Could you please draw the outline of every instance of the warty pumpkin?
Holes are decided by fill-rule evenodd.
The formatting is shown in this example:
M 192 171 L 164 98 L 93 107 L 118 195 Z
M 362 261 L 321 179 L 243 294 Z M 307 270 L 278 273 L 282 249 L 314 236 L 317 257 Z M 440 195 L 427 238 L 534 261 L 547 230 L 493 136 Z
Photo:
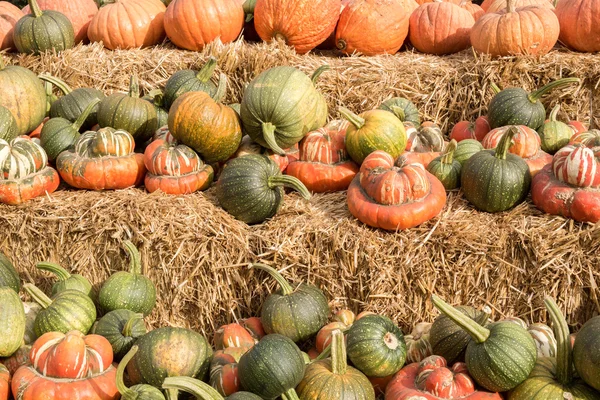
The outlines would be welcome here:
M 59 293 L 70 289 L 79 291 L 89 296 L 93 300 L 95 296 L 91 283 L 83 276 L 79 274 L 72 274 L 62 267 L 60 265 L 48 262 L 40 262 L 36 264 L 36 268 L 43 271 L 49 271 L 58 278 L 58 281 L 53 284 L 51 291 L 52 297 Z
M 476 119 L 475 123 L 467 121 L 461 121 L 456 124 L 453 128 L 450 134 L 450 139 L 454 139 L 458 142 L 468 139 L 474 139 L 478 141 L 482 141 L 485 136 L 491 129 L 488 117 L 486 116 L 481 116 Z
M 219 81 L 219 87 L 211 80 L 217 65 L 217 59 L 211 56 L 199 71 L 187 70 L 181 70 L 174 73 L 167 81 L 165 85 L 163 101 L 165 107 L 168 111 L 176 99 L 184 93 L 194 91 L 202 91 L 208 93 L 215 101 L 220 101 L 223 96 L 225 81 Z M 224 75 L 220 77 L 223 79 Z
M 14 27 L 20 18 L 21 19 L 25 14 L 20 9 L 8 1 L 0 1 L 0 50 L 9 49 L 14 49 L 13 32 Z
M 72 24 L 66 16 L 58 11 L 48 10 L 43 11 L 39 6 L 36 0 L 28 0 L 31 9 L 31 13 L 24 16 L 15 24 L 13 31 L 13 38 L 14 44 L 18 51 L 22 53 L 38 54 L 49 50 L 53 50 L 59 52 L 73 47 L 74 43 L 74 32 Z
M 119 363 L 116 374 L 116 386 L 123 400 L 165 400 L 165 397 L 161 391 L 161 390 L 153 386 L 146 384 L 137 384 L 129 388 L 125 385 L 123 377 L 126 367 L 138 351 L 138 346 L 134 345 L 125 355 L 121 362 Z
M 0 105 L 0 139 L 4 140 L 9 141 L 19 136 L 17 124 L 15 119 L 10 110 Z
M 76 0 L 72 1 L 52 0 L 36 0 L 41 10 L 53 10 L 61 13 L 67 17 L 73 26 L 75 44 L 83 41 L 87 41 L 88 35 L 88 27 L 94 15 L 98 12 L 98 8 L 94 0 Z M 23 12 L 26 14 L 30 13 L 30 6 L 23 7 Z
M 557 3 L 555 12 L 560 23 L 560 42 L 572 49 L 583 52 L 595 52 L 600 51 L 600 17 L 596 11 L 600 5 L 599 0 L 573 0 L 569 1 L 562 0 Z

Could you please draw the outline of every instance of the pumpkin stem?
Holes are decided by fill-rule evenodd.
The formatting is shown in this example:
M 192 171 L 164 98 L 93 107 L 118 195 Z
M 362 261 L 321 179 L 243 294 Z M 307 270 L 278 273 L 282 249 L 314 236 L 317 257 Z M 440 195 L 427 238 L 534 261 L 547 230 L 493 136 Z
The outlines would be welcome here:
M 296 191 L 306 200 L 310 200 L 311 194 L 303 183 L 298 179 L 292 176 L 288 175 L 279 175 L 273 176 L 268 178 L 268 184 L 271 189 L 278 186 L 282 186 L 290 188 Z
M 507 11 L 508 13 L 512 13 L 515 12 L 516 9 L 515 4 L 515 0 L 507 0 Z
M 163 92 L 161 89 L 155 89 L 148 92 L 148 96 L 152 98 L 152 102 L 155 106 L 162 107 L 164 106 L 163 97 L 164 97 Z
M 40 74 L 38 77 L 42 80 L 50 83 L 59 88 L 64 95 L 69 95 L 72 91 L 72 90 L 68 85 L 67 83 L 60 79 L 56 77 L 50 75 Z
M 293 388 L 291 389 L 290 389 L 286 392 L 282 394 L 281 395 L 282 399 L 285 400 L 300 400 L 294 388 Z
M 560 109 L 560 104 L 558 104 L 551 110 L 549 119 L 551 122 L 557 122 L 557 119 L 558 113 Z
M 313 85 L 316 85 L 318 79 L 323 72 L 330 70 L 330 66 L 326 64 L 324 65 L 323 65 L 316 70 L 314 72 L 311 76 L 311 80 L 313 83 Z
M 166 399 L 171 400 L 178 400 L 179 396 L 179 390 L 177 389 L 167 389 L 166 394 Z
M 138 346 L 134 345 L 124 357 L 118 365 L 116 373 L 116 385 L 117 389 L 122 396 L 124 396 L 132 391 L 125 385 L 123 377 L 127 365 L 138 351 Z
M 495 157 L 502 160 L 505 160 L 509 149 L 512 144 L 512 140 L 513 136 L 517 133 L 517 129 L 515 126 L 511 126 L 503 135 L 500 140 L 496 148 L 495 153 Z
M 262 127 L 263 137 L 268 147 L 274 152 L 280 155 L 284 156 L 285 152 L 277 143 L 275 137 L 275 132 L 276 126 L 269 122 L 265 122 L 267 123 L 262 123 Z
M 178 377 L 168 377 L 164 380 L 162 388 L 168 390 L 176 389 L 191 394 L 200 399 L 209 399 L 214 400 L 223 399 L 223 397 L 211 386 L 197 379 L 184 376 Z
M 390 107 L 392 111 L 397 117 L 400 121 L 404 122 L 406 119 L 405 110 L 398 106 L 392 106 Z
M 213 97 L 212 97 L 215 102 L 220 103 L 226 95 L 227 85 L 228 80 L 226 75 L 222 73 L 221 72 L 219 79 L 219 80 L 216 91 Z
M 41 8 L 39 6 L 36 0 L 28 0 L 28 3 L 30 7 L 31 13 L 35 16 L 33 17 L 38 18 L 42 16 L 43 12 Z
M 124 327 L 122 331 L 123 336 L 128 337 L 132 337 L 133 333 L 133 325 L 139 321 L 143 321 L 143 314 L 139 313 L 137 313 L 130 318 L 129 318 Z
M 343 334 L 341 330 L 337 329 L 332 332 L 331 353 L 331 361 L 332 373 L 339 375 L 345 375 L 347 371 L 347 361 L 346 348 Z
M 361 129 L 365 124 L 365 119 L 353 113 L 348 109 L 344 107 L 339 107 L 338 110 L 342 117 L 347 120 L 354 125 L 357 129 Z
M 495 94 L 497 94 L 501 92 L 501 89 L 495 84 L 497 83 L 491 82 L 490 85 Z
M 79 131 L 81 127 L 92 111 L 95 106 L 102 101 L 99 99 L 95 99 L 93 100 L 92 100 L 73 124 L 73 128 L 77 131 Z
M 33 300 L 45 309 L 49 307 L 52 303 L 52 300 L 46 295 L 38 288 L 34 285 L 30 283 L 25 283 L 23 287 L 27 293 L 31 296 Z
M 216 68 L 217 64 L 217 59 L 213 56 L 211 56 L 204 65 L 198 72 L 196 75 L 197 79 L 204 83 L 208 82 L 211 78 Z
M 450 143 L 448 145 L 446 149 L 446 151 L 441 157 L 441 163 L 444 164 L 453 164 L 453 156 L 455 151 L 457 147 L 457 143 L 455 139 L 452 139 Z
M 48 262 L 41 262 L 36 264 L 36 268 L 44 271 L 48 271 L 55 275 L 60 281 L 65 281 L 71 277 L 71 274 L 67 270 L 60 266 L 60 265 Z
M 255 263 L 251 265 L 251 268 L 256 269 L 262 270 L 266 272 L 277 281 L 282 291 L 283 295 L 291 295 L 294 291 L 293 287 L 289 283 L 278 271 L 271 267 L 261 263 Z
M 130 273 L 136 275 L 140 275 L 142 271 L 141 270 L 141 256 L 136 246 L 130 241 L 128 240 L 123 243 L 128 254 L 130 258 Z
M 458 325 L 472 337 L 472 339 L 478 343 L 482 343 L 486 341 L 490 334 L 490 331 L 445 302 L 433 293 L 431 299 L 434 306 Z
M 570 341 L 570 334 L 568 326 L 563 314 L 560 311 L 555 301 L 550 297 L 545 297 L 544 303 L 551 319 L 553 324 L 553 331 L 557 342 L 556 365 L 556 379 L 561 385 L 566 386 L 571 382 L 572 352 Z
M 135 98 L 139 98 L 139 81 L 137 76 L 135 75 L 131 75 L 130 80 L 129 93 L 129 97 Z
M 533 92 L 528 95 L 529 100 L 533 103 L 535 103 L 547 92 L 557 87 L 566 85 L 572 83 L 579 83 L 581 79 L 577 78 L 562 78 L 564 79 L 559 79 L 549 83 L 544 86 L 536 91 Z
M 340 50 L 342 50 L 346 49 L 347 45 L 346 41 L 343 39 L 338 39 L 336 43 L 336 47 Z

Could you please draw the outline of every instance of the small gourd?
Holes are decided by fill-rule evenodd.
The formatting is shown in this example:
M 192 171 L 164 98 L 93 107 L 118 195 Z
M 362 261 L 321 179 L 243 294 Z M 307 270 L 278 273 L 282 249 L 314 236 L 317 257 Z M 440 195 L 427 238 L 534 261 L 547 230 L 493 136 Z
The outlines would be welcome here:
M 431 161 L 427 167 L 427 170 L 442 182 L 446 190 L 452 190 L 458 188 L 460 185 L 460 176 L 462 167 L 459 161 L 455 160 L 453 157 L 455 151 L 457 147 L 457 142 L 453 139 L 448 146 L 444 154 Z

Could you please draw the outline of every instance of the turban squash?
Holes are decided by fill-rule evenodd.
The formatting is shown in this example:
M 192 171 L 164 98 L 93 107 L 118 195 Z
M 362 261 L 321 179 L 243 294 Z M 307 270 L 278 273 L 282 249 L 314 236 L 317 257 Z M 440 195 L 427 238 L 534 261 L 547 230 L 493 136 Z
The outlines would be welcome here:
M 382 151 L 375 151 L 364 160 L 359 173 L 354 179 L 348 190 L 348 206 L 352 215 L 367 225 L 388 230 L 401 230 L 415 227 L 439 214 L 446 202 L 446 194 L 445 189 L 441 182 L 418 164 L 410 164 L 401 168 L 395 167 L 393 157 Z

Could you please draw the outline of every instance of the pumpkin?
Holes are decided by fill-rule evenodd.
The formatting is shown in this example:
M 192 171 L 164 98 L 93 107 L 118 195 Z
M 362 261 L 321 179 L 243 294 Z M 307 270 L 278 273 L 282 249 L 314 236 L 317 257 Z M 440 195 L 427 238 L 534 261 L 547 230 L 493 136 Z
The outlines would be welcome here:
M 10 356 L 18 350 L 22 343 L 26 324 L 24 307 L 17 293 L 10 287 L 4 286 L 0 288 L 0 357 L 6 357 Z
M 394 158 L 396 158 L 405 150 L 407 142 L 407 137 L 405 128 L 401 121 L 389 112 L 382 110 L 371 110 L 358 115 L 341 106 L 338 112 L 351 123 L 346 132 L 346 149 L 351 158 L 358 164 L 362 164 L 366 157 L 377 150 L 384 151 Z
M 67 17 L 71 23 L 74 31 L 74 40 L 75 44 L 83 41 L 87 41 L 88 33 L 88 27 L 94 15 L 98 12 L 98 8 L 96 4 L 93 0 L 80 0 L 72 1 L 50 0 L 36 0 L 41 10 L 53 10 L 61 13 Z M 28 14 L 30 13 L 30 6 L 23 7 L 23 13 Z
M 66 16 L 58 11 L 48 10 L 43 11 L 39 6 L 36 0 L 27 0 L 32 12 L 24 16 L 15 24 L 13 31 L 13 38 L 14 44 L 18 51 L 22 53 L 37 54 L 50 50 L 59 52 L 73 47 L 74 43 L 74 32 L 72 24 Z
M 513 127 L 502 136 L 495 150 L 489 150 L 478 152 L 465 162 L 461 171 L 461 186 L 466 199 L 478 209 L 488 212 L 498 212 L 507 210 L 522 202 L 529 192 L 531 181 L 531 175 L 528 164 L 519 156 L 509 153 L 508 150 L 511 145 L 513 136 L 517 133 L 517 129 Z
M 165 400 L 165 397 L 159 389 L 153 386 L 145 384 L 138 384 L 129 388 L 125 385 L 123 377 L 126 367 L 138 351 L 138 346 L 133 345 L 131 349 L 127 351 L 122 360 L 118 366 L 116 374 L 116 386 L 123 400 L 134 400 L 138 399 L 143 400 Z
M 14 266 L 8 257 L 1 252 L 0 253 L 0 287 L 9 287 L 18 293 L 20 290 L 20 281 L 19 276 Z
M 357 165 L 350 159 L 345 147 L 346 130 L 349 125 L 347 121 L 334 120 L 324 127 L 309 133 L 300 141 L 299 152 L 299 160 L 291 162 L 287 167 L 287 174 L 298 178 L 310 191 L 319 193 L 346 190 L 359 169 Z
M 599 26 L 599 21 L 597 14 L 590 11 L 597 9 L 599 3 L 595 0 L 582 0 L 564 1 L 557 2 L 555 12 L 560 23 L 560 34 L 559 38 L 561 43 L 574 50 L 584 52 L 595 52 L 600 51 Z
M 549 9 L 554 11 L 555 8 L 551 1 L 547 0 L 515 0 L 514 5 L 515 9 L 531 6 L 537 6 Z M 507 10 L 507 0 L 491 0 L 487 5 L 485 12 L 488 13 L 497 13 Z
M 167 8 L 164 19 L 164 24 L 168 38 L 178 47 L 189 50 L 200 51 L 208 44 L 219 38 L 222 43 L 227 43 L 237 39 L 244 25 L 245 16 L 243 8 L 238 0 L 177 0 L 171 2 Z
M 226 396 L 237 392 L 241 390 L 239 381 L 238 366 L 239 358 L 251 347 L 228 347 L 223 350 L 217 350 L 214 354 L 210 366 L 209 384 L 221 395 Z
M 226 160 L 235 153 L 241 141 L 242 132 L 239 120 L 234 110 L 213 100 L 207 93 L 198 91 L 184 93 L 172 105 L 169 113 L 168 126 L 171 133 L 179 142 L 192 148 L 208 163 L 213 163 Z
M 320 329 L 315 338 L 315 350 L 318 356 L 319 355 L 328 349 L 331 343 L 332 332 L 339 329 L 345 332 L 351 325 L 347 325 L 343 323 L 338 321 L 334 321 L 325 325 Z
M 527 379 L 535 364 L 537 356 L 537 351 L 534 341 L 526 330 L 510 322 L 498 322 L 490 324 L 484 327 L 466 316 L 446 303 L 436 295 L 432 295 L 432 301 L 435 307 L 451 319 L 471 336 L 465 355 L 465 358 L 469 373 L 478 384 L 489 391 L 498 392 L 509 391 Z
M 239 323 L 249 332 L 256 342 L 266 335 L 265 331 L 260 318 L 258 317 L 251 317 L 249 318 L 240 320 Z
M 216 329 L 213 339 L 214 346 L 217 350 L 221 350 L 232 347 L 248 349 L 252 347 L 255 343 L 255 339 L 251 333 L 242 324 L 236 323 L 224 325 Z
M 166 7 L 160 0 L 116 0 L 103 6 L 89 23 L 88 36 L 91 42 L 102 42 L 105 47 L 112 50 L 117 49 L 128 49 L 152 46 L 161 43 L 165 37 L 165 28 L 163 23 Z
M 600 146 L 600 130 L 592 129 L 581 132 L 578 132 L 574 134 L 569 142 L 570 145 L 582 145 L 588 147 L 595 147 Z
M 442 152 L 416 152 L 406 151 L 397 159 L 395 165 L 401 168 L 408 165 L 413 164 L 418 164 L 422 165 L 425 169 L 429 166 L 430 162 L 442 155 Z
M 458 161 L 454 160 L 453 155 L 457 146 L 457 142 L 453 139 L 443 155 L 431 161 L 426 169 L 439 180 L 444 186 L 446 190 L 450 190 L 458 188 L 460 184 L 460 174 L 462 166 Z
M 128 240 L 123 243 L 130 259 L 129 272 L 120 271 L 112 275 L 105 281 L 100 290 L 98 298 L 98 302 L 101 308 L 107 312 L 120 309 L 126 309 L 137 313 L 141 313 L 145 316 L 149 315 L 154 308 L 156 303 L 156 289 L 152 281 L 142 274 L 141 256 L 138 250 L 133 243 Z
M 14 27 L 18 20 L 22 18 L 24 14 L 19 8 L 8 1 L 0 1 L 0 50 L 9 49 L 14 49 L 13 32 Z
M 317 69 L 310 80 L 304 73 L 293 67 L 285 66 L 271 68 L 263 72 L 253 79 L 245 89 L 241 104 L 241 119 L 246 133 L 257 143 L 272 150 L 276 153 L 284 155 L 284 148 L 288 148 L 299 142 L 305 134 L 324 125 L 327 117 L 327 106 L 323 97 L 315 88 L 316 81 L 322 72 L 330 68 L 326 65 Z
M 540 323 L 536 323 L 529 325 L 523 320 L 517 317 L 509 317 L 501 320 L 502 321 L 509 321 L 517 324 L 525 329 L 527 329 L 535 342 L 538 354 L 538 360 L 542 357 L 556 357 L 557 342 L 552 329 L 548 326 Z
M 252 267 L 266 272 L 279 284 L 281 291 L 268 296 L 262 305 L 261 321 L 266 333 L 270 334 L 274 333 L 281 334 L 296 342 L 305 340 L 313 336 L 326 324 L 330 311 L 327 300 L 322 291 L 315 286 L 302 283 L 294 289 L 281 274 L 271 267 L 261 264 L 253 264 Z
M 475 154 L 485 149 L 479 141 L 472 139 L 466 139 L 459 142 L 456 149 L 454 153 L 454 159 L 460 162 L 463 167 L 465 162 Z
M 474 139 L 478 141 L 482 141 L 485 136 L 491 129 L 488 117 L 486 116 L 481 116 L 476 119 L 475 124 L 468 121 L 461 121 L 456 124 L 453 128 L 450 134 L 450 139 L 454 139 L 459 143 L 464 140 L 469 139 Z
M 4 365 L 8 370 L 11 376 L 22 366 L 30 363 L 29 358 L 29 354 L 32 347 L 30 343 L 29 345 L 23 345 L 14 353 L 9 357 L 0 359 L 0 365 Z
M 266 156 L 277 164 L 281 172 L 285 173 L 290 162 L 299 160 L 296 156 L 299 152 L 297 144 L 288 149 L 284 149 L 287 155 L 280 155 L 275 153 L 271 150 L 263 147 L 252 140 L 249 136 L 245 135 L 242 138 L 240 145 L 234 154 L 230 159 L 244 156 L 250 154 L 262 154 Z
M 151 91 L 145 96 L 141 98 L 151 103 L 154 107 L 157 115 L 157 126 L 160 127 L 166 126 L 168 123 L 168 111 L 164 107 L 164 96 L 162 90 L 156 89 Z
M 419 362 L 433 354 L 433 350 L 429 339 L 430 337 L 430 332 L 432 324 L 430 323 L 421 322 L 416 325 L 409 335 L 405 335 L 404 337 L 407 349 L 407 354 L 406 363 L 412 363 Z
M 70 185 L 76 188 L 93 190 L 122 189 L 138 185 L 143 181 L 146 171 L 143 161 L 143 155 L 134 153 L 135 142 L 133 138 L 127 131 L 110 128 L 102 128 L 97 131 L 89 131 L 81 135 L 74 144 L 74 148 L 63 152 L 57 157 L 56 164 L 61 177 Z
M 238 366 L 239 379 L 242 387 L 246 390 L 258 395 L 264 399 L 274 399 L 280 395 L 285 399 L 298 399 L 297 395 L 294 389 L 301 381 L 305 372 L 305 361 L 301 351 L 292 340 L 285 336 L 278 334 L 269 334 L 264 337 L 251 349 L 241 357 Z
M 79 291 L 71 289 L 63 291 L 57 294 L 51 299 L 35 286 L 31 284 L 25 284 L 23 287 L 32 298 L 36 302 L 42 306 L 36 317 L 34 327 L 35 334 L 39 337 L 48 332 L 61 332 L 66 333 L 73 330 L 78 330 L 84 334 L 88 333 L 96 319 L 96 309 L 92 300 L 85 294 Z
M 18 136 L 19 136 L 17 128 L 18 129 L 16 121 L 10 110 L 0 105 L 0 139 L 5 139 L 3 140 L 9 141 Z
M 216 197 L 221 207 L 236 218 L 248 224 L 260 223 L 275 215 L 283 202 L 283 186 L 297 190 L 304 199 L 310 199 L 310 192 L 296 177 L 282 175 L 277 164 L 264 155 L 252 154 L 230 160 L 224 167 L 216 184 Z
M 416 129 L 420 126 L 421 122 L 418 109 L 411 101 L 405 98 L 399 97 L 394 97 L 383 102 L 378 108 L 384 110 L 389 111 L 393 113 L 403 122 L 411 122 Z
M 558 103 L 551 112 L 549 118 L 538 130 L 541 141 L 541 149 L 546 152 L 553 154 L 563 147 L 567 145 L 575 132 L 565 123 L 557 120 L 557 116 L 560 106 Z
M 469 33 L 475 22 L 472 14 L 464 8 L 450 2 L 439 1 L 423 4 L 412 13 L 410 17 L 409 30 L 409 37 L 411 42 L 416 49 L 423 53 L 441 55 L 455 53 L 463 50 L 471 46 Z
M 575 120 L 573 120 L 568 122 L 569 129 L 570 127 L 573 132 L 573 135 L 585 132 L 589 131 L 588 130 L 587 126 L 583 123 L 579 121 Z
M 162 387 L 167 390 L 177 390 L 192 394 L 199 399 L 224 400 L 222 396 L 211 387 L 205 383 L 197 379 L 183 376 L 184 377 L 169 377 L 165 379 Z M 261 397 L 249 392 L 237 392 L 227 397 L 227 400 L 261 400 Z
M 579 187 L 591 187 L 596 188 L 600 187 L 600 146 L 590 148 L 579 145 L 568 145 L 557 152 L 552 161 L 552 166 L 554 174 L 560 181 Z
M 401 6 L 401 0 L 351 0 L 340 14 L 335 37 L 337 48 L 346 54 L 352 54 L 356 52 L 368 56 L 383 54 L 395 54 L 403 44 L 409 32 L 409 19 L 411 10 L 408 10 Z
M 419 128 L 410 135 L 408 140 L 410 143 L 410 151 L 423 153 L 426 152 L 440 152 L 445 150 L 445 141 L 441 129 L 434 123 L 427 121 L 422 124 Z
M 590 386 L 597 390 L 600 390 L 600 364 L 597 358 L 596 351 L 600 337 L 597 332 L 600 330 L 600 316 L 596 316 L 587 321 L 578 333 L 575 339 L 572 356 L 574 365 L 579 376 Z
M 17 137 L 10 142 L 0 139 L 0 203 L 15 205 L 43 195 L 53 193 L 58 187 L 60 180 L 56 171 L 47 165 L 48 159 L 46 154 L 42 147 L 29 138 Z
M 120 361 L 132 348 L 136 340 L 147 332 L 143 319 L 143 315 L 135 313 L 132 311 L 124 309 L 110 311 L 103 316 L 94 327 L 94 333 L 105 337 L 111 344 L 115 360 Z
M 367 225 L 388 230 L 409 229 L 429 220 L 439 214 L 446 203 L 446 192 L 440 181 L 428 172 L 419 164 L 410 164 L 400 168 L 394 166 L 394 158 L 382 151 L 375 151 L 364 160 L 359 173 L 352 182 L 348 190 L 348 206 L 352 215 Z
M 155 108 L 150 102 L 139 98 L 139 86 L 137 76 L 132 75 L 130 79 L 130 86 L 128 94 L 118 93 L 113 94 L 103 99 L 99 106 L 97 114 L 99 127 L 108 127 L 129 132 L 137 142 L 142 143 L 151 138 L 155 131 L 159 128 L 157 125 L 157 116 Z
M 205 92 L 218 102 L 223 95 L 224 84 L 226 84 L 225 80 L 219 82 L 220 89 L 211 79 L 217 64 L 217 59 L 211 56 L 199 71 L 187 70 L 181 70 L 174 73 L 167 81 L 165 85 L 163 101 L 165 109 L 169 110 L 174 101 L 180 96 L 185 93 L 193 91 L 201 91 Z
M 303 54 L 313 49 L 327 39 L 335 29 L 340 15 L 341 0 L 319 0 L 315 1 L 301 0 L 289 0 L 293 4 L 283 3 L 278 0 L 262 0 L 257 2 L 254 12 L 254 26 L 261 39 L 268 42 L 274 39 L 283 40 L 288 45 L 293 47 L 298 54 Z
M 486 13 L 485 12 L 481 7 L 480 5 L 474 3 L 473 1 L 469 0 L 461 0 L 461 1 L 458 5 L 462 8 L 468 11 L 473 16 L 474 20 L 475 21 L 476 21 L 482 16 Z
M 72 274 L 62 267 L 60 265 L 48 262 L 41 262 L 36 264 L 36 268 L 44 271 L 48 271 L 55 275 L 59 280 L 52 287 L 51 294 L 54 296 L 63 291 L 71 289 L 79 291 L 87 295 L 91 298 L 94 299 L 93 289 L 91 283 L 83 276 L 79 274 Z
M 1 364 L 0 365 L 0 399 L 4 400 L 8 400 L 10 392 L 10 375 L 9 371 L 5 365 Z

